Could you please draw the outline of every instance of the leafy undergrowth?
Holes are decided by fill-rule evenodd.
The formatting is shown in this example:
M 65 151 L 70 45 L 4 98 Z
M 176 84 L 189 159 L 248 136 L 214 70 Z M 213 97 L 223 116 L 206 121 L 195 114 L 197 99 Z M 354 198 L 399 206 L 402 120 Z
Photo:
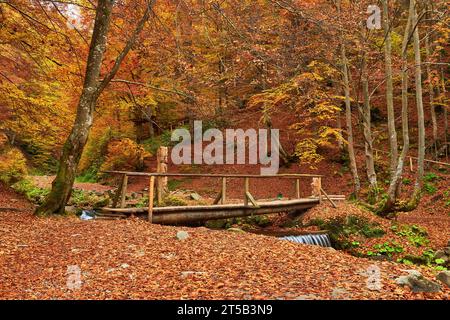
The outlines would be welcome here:
M 396 286 L 393 279 L 404 273 L 400 264 L 359 258 L 328 248 L 297 244 L 267 236 L 211 230 L 204 228 L 182 228 L 149 224 L 145 221 L 134 219 L 114 221 L 81 221 L 75 217 L 56 217 L 36 218 L 28 211 L 22 212 L 0 212 L 0 298 L 7 299 L 25 298 L 30 299 L 211 299 L 422 299 L 448 299 L 450 291 L 447 287 L 437 294 L 412 293 L 409 288 Z M 25 211 L 30 206 L 21 197 L 0 186 L 0 207 L 23 206 Z M 367 271 L 375 266 L 380 268 L 382 289 L 373 291 L 367 287 L 368 276 Z M 81 271 L 81 286 L 77 289 L 68 289 L 68 270 L 74 270 L 74 266 Z M 181 228 L 190 234 L 186 240 L 180 241 L 174 236 Z M 429 269 L 422 269 L 422 274 L 432 279 L 435 274 Z
M 327 204 L 323 204 L 310 210 L 294 223 L 282 219 L 277 222 L 281 226 L 290 224 L 296 229 L 307 231 L 327 230 L 335 247 L 346 251 L 354 255 L 378 259 L 383 259 L 395 261 L 409 265 L 414 264 L 426 265 L 437 270 L 442 270 L 446 267 L 434 258 L 434 251 L 441 249 L 445 246 L 450 238 L 450 219 L 446 217 L 429 217 L 417 216 L 417 213 L 409 213 L 401 214 L 398 220 L 389 220 L 381 218 L 370 212 L 348 203 L 340 203 L 336 210 Z M 417 218 L 411 220 L 412 216 Z

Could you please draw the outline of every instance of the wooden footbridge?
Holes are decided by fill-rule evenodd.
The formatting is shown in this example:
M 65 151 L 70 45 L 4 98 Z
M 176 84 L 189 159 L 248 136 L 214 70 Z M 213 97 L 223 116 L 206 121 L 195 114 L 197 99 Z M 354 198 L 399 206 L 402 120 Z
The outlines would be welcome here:
M 316 206 L 323 200 L 327 200 L 335 207 L 335 200 L 344 200 L 344 196 L 329 196 L 321 187 L 322 176 L 309 174 L 252 175 L 240 174 L 207 174 L 185 173 L 151 173 L 116 171 L 107 171 L 106 173 L 122 176 L 121 182 L 114 199 L 112 207 L 103 207 L 102 211 L 112 215 L 116 215 L 124 217 L 128 215 L 146 215 L 149 222 L 161 224 L 172 224 L 247 216 L 267 214 L 271 213 L 301 211 Z M 164 187 L 169 177 L 183 177 L 209 179 L 214 178 L 222 180 L 221 189 L 212 205 L 182 206 L 169 206 L 165 207 L 155 206 L 155 197 L 157 204 L 161 204 L 163 199 Z M 256 200 L 250 191 L 249 186 L 250 179 L 268 179 L 266 178 L 288 179 L 294 182 L 296 198 L 287 200 L 263 201 Z M 128 178 L 134 176 L 149 177 L 148 195 L 149 203 L 148 207 L 136 207 L 130 208 L 126 207 L 126 198 Z M 237 179 L 243 179 L 243 203 L 235 204 L 227 204 L 227 179 Z M 310 197 L 300 198 L 300 179 L 312 179 L 312 192 Z

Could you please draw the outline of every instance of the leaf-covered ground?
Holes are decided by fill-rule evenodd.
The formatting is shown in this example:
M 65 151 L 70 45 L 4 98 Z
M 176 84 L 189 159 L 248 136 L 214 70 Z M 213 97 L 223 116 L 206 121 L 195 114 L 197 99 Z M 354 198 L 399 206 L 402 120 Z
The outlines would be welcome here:
M 413 293 L 407 288 L 398 287 L 392 279 L 404 273 L 401 265 L 353 257 L 333 249 L 297 244 L 266 236 L 210 230 L 203 228 L 186 228 L 152 225 L 140 220 L 100 221 L 81 221 L 75 217 L 36 218 L 31 213 L 30 205 L 17 195 L 0 187 L 0 207 L 20 208 L 24 211 L 0 211 L 0 298 L 7 299 L 210 299 L 421 299 L 448 299 L 450 290 L 446 289 L 438 294 Z M 382 289 L 378 291 L 369 289 L 367 269 L 372 265 L 380 268 Z M 79 266 L 82 283 L 80 289 L 69 289 L 67 285 L 69 266 Z M 176 232 L 182 229 L 189 233 L 189 238 L 183 241 L 176 239 Z M 432 279 L 433 273 L 422 270 L 423 274 Z

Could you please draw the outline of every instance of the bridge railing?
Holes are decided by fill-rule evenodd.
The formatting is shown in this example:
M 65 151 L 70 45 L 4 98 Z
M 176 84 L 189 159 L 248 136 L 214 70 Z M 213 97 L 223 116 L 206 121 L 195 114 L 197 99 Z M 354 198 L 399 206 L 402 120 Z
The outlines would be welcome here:
M 244 187 L 243 197 L 245 207 L 250 205 L 255 208 L 259 208 L 258 203 L 250 192 L 250 179 L 278 178 L 283 179 L 295 179 L 295 190 L 296 198 L 300 200 L 300 179 L 305 178 L 312 178 L 312 191 L 311 198 L 318 198 L 320 202 L 323 196 L 335 207 L 337 206 L 329 195 L 322 188 L 321 183 L 322 175 L 310 174 L 286 174 L 266 175 L 244 174 L 227 174 L 195 173 L 164 173 L 156 172 L 152 173 L 142 172 L 114 171 L 104 171 L 104 173 L 122 175 L 121 183 L 113 200 L 113 208 L 125 208 L 126 204 L 126 197 L 128 181 L 128 177 L 134 176 L 139 177 L 149 177 L 148 197 L 149 201 L 148 212 L 148 220 L 152 223 L 153 215 L 154 201 L 156 188 L 156 198 L 159 205 L 162 201 L 162 195 L 163 191 L 161 187 L 161 183 L 156 184 L 160 187 L 155 188 L 155 180 L 158 179 L 172 177 L 211 178 L 219 178 L 222 180 L 221 189 L 214 201 L 214 204 L 225 204 L 227 197 L 227 179 L 236 178 L 243 179 Z

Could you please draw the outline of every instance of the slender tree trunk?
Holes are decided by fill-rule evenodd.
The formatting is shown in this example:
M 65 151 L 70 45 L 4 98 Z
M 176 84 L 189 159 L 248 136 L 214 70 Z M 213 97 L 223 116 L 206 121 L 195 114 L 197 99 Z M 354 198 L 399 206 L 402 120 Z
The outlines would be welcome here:
M 391 32 L 389 16 L 389 9 L 388 0 L 382 0 L 384 16 L 383 23 L 385 34 L 385 62 L 386 84 L 387 113 L 388 117 L 388 130 L 390 147 L 390 151 L 391 161 L 390 159 L 391 178 L 393 176 L 397 165 L 396 165 L 398 156 L 397 133 L 396 134 L 395 119 L 394 107 L 393 94 L 393 83 L 392 60 L 392 47 Z
M 430 40 L 432 29 L 431 22 L 427 31 L 427 35 L 425 39 L 425 48 L 427 64 L 426 67 L 428 85 L 429 97 L 430 110 L 432 123 L 432 129 L 433 139 L 432 143 L 436 158 L 437 158 L 438 146 L 437 147 L 438 133 L 437 119 L 436 112 L 434 102 L 434 88 L 432 78 L 432 73 L 431 66 L 429 62 L 431 62 L 431 55 L 432 53 Z M 431 10 L 431 4 L 427 5 L 427 10 Z M 431 19 L 431 14 L 427 13 L 428 19 Z
M 369 84 L 367 72 L 367 62 L 365 56 L 362 65 L 362 82 L 363 98 L 364 100 L 362 116 L 363 118 L 363 130 L 365 142 L 365 150 L 366 166 L 367 174 L 371 190 L 377 190 L 377 178 L 375 170 L 373 151 L 373 143 L 371 127 L 371 120 L 369 88 Z
M 448 140 L 448 113 L 447 106 L 444 106 L 444 139 L 446 156 L 446 160 L 448 161 L 448 157 L 449 149 L 450 146 Z M 445 68 L 441 67 L 441 75 L 442 95 L 442 99 L 441 103 L 444 104 L 446 101 L 446 87 L 444 69 Z
M 414 12 L 412 21 L 413 21 L 412 25 L 414 29 L 413 38 L 415 61 L 415 75 L 416 97 L 418 120 L 418 159 L 417 174 L 413 196 L 410 202 L 410 207 L 416 207 L 420 199 L 422 185 L 424 173 L 425 142 L 425 132 L 424 115 L 423 100 L 422 77 L 422 70 L 421 65 L 422 61 L 421 57 L 419 31 L 417 10 L 415 8 L 416 0 L 411 0 L 414 5 Z
M 337 113 L 337 128 L 338 128 L 340 133 L 342 134 L 342 127 L 341 114 L 341 110 L 340 110 Z M 344 147 L 343 142 L 341 137 L 340 136 L 337 140 L 339 150 L 342 151 L 344 150 Z M 341 109 L 341 107 L 339 107 L 340 109 Z
M 349 156 L 350 164 L 350 169 L 353 177 L 355 190 L 355 196 L 357 197 L 359 193 L 360 189 L 360 180 L 358 174 L 355 155 L 354 144 L 354 140 L 352 124 L 352 115 L 351 108 L 350 91 L 349 78 L 348 63 L 346 55 L 345 42 L 343 34 L 341 32 L 341 53 L 343 81 L 345 97 L 345 104 L 346 108 L 345 113 L 346 118 L 347 136 L 347 147 Z M 337 7 L 339 16 L 341 13 L 341 2 L 337 0 Z
M 52 189 L 42 205 L 36 210 L 36 214 L 41 214 L 64 213 L 65 206 L 70 197 L 77 170 L 78 164 L 85 145 L 87 141 L 93 121 L 94 111 L 98 97 L 115 75 L 119 68 L 121 63 L 135 42 L 138 35 L 141 31 L 150 14 L 151 4 L 148 5 L 142 18 L 124 48 L 118 56 L 110 72 L 106 74 L 105 78 L 100 82 L 99 79 L 103 58 L 106 47 L 114 0 L 99 0 L 97 6 L 94 27 L 90 45 L 82 93 L 79 100 L 75 122 L 70 134 L 63 147 L 63 153 L 59 163 L 57 175 L 52 184 Z
M 408 97 L 408 71 L 407 50 L 410 37 L 411 21 L 414 14 L 414 5 L 411 0 L 409 11 L 408 19 L 404 34 L 402 46 L 402 124 L 403 148 L 398 160 L 396 169 L 390 183 L 387 195 L 388 195 L 387 199 L 380 211 L 381 214 L 389 213 L 393 210 L 397 199 L 399 187 L 401 184 L 401 179 L 406 158 L 409 151 L 410 144 L 409 140 Z

